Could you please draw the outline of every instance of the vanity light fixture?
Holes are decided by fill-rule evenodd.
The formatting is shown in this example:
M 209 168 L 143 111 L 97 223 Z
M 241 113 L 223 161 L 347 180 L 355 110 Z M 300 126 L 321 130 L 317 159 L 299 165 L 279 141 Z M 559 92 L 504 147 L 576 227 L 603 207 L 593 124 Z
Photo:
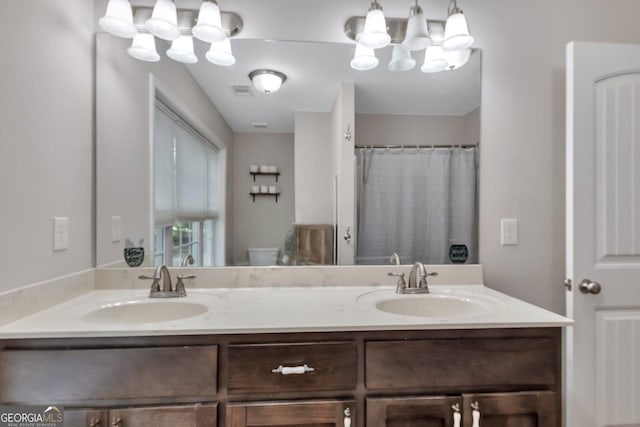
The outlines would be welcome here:
M 109 0 L 105 15 L 99 19 L 100 26 L 106 31 L 119 37 L 126 38 L 130 38 L 134 37 L 137 31 L 133 23 L 133 14 L 131 5 L 129 0 Z
M 181 33 L 177 24 L 177 10 L 173 0 L 156 0 L 151 17 L 145 21 L 145 26 L 150 33 L 159 38 L 166 40 L 173 41 L 180 37 Z
M 352 69 L 359 71 L 365 71 L 373 69 L 377 67 L 379 63 L 379 61 L 375 55 L 374 49 L 366 47 L 358 43 L 356 46 L 354 57 L 351 61 L 350 65 Z
M 447 60 L 445 56 L 445 52 L 441 45 L 444 37 L 442 24 L 433 24 L 431 30 L 431 37 L 434 43 L 426 49 L 425 54 L 424 63 L 421 69 L 422 72 L 429 73 L 435 73 L 446 70 L 448 66 Z
M 193 37 L 190 35 L 181 35 L 179 38 L 173 41 L 171 47 L 166 52 L 169 57 L 174 60 L 179 62 L 192 64 L 198 62 L 198 59 L 194 52 Z
M 236 60 L 232 52 L 230 40 L 226 37 L 224 40 L 216 42 L 211 43 L 211 46 L 209 50 L 205 55 L 207 60 L 212 63 L 221 66 L 230 66 L 235 64 Z
M 422 9 L 415 0 L 415 4 L 413 4 L 410 10 L 410 15 L 407 22 L 407 27 L 405 37 L 402 43 L 402 46 L 409 51 L 414 51 L 426 49 L 433 43 L 428 31 L 427 22 Z
M 211 43 L 224 40 L 226 36 L 222 26 L 220 9 L 216 3 L 212 1 L 203 1 L 200 7 L 197 22 L 192 31 L 193 35 L 200 40 Z
M 457 0 L 451 0 L 448 13 L 448 16 L 445 27 L 444 40 L 442 44 L 443 49 L 451 51 L 456 50 L 463 50 L 470 47 L 474 43 L 474 38 L 470 35 L 466 19 L 461 9 L 457 8 Z
M 364 31 L 359 37 L 358 42 L 365 47 L 376 49 L 385 47 L 390 43 L 391 38 L 387 31 L 387 26 L 382 7 L 380 5 L 377 0 L 373 0 L 366 16 L 364 27 Z
M 367 38 L 369 34 L 381 35 L 381 30 L 375 31 L 370 30 L 381 15 L 387 28 L 384 34 L 394 46 L 391 60 L 387 68 L 392 71 L 403 71 L 411 69 L 415 61 L 411 56 L 411 51 L 425 50 L 425 61 L 421 68 L 424 73 L 432 73 L 448 70 L 455 70 L 467 63 L 472 52 L 471 47 L 474 40 L 469 33 L 465 17 L 457 6 L 457 0 L 451 0 L 448 10 L 448 21 L 427 20 L 417 0 L 411 0 L 410 15 L 408 19 L 396 18 L 385 18 L 377 1 L 373 0 L 370 10 L 366 17 L 360 16 L 352 16 L 345 22 L 344 29 L 346 35 L 357 43 L 355 56 L 351 61 L 351 67 L 357 70 L 369 70 L 374 68 L 379 64 L 372 46 L 366 46 L 369 42 Z M 368 19 L 373 16 L 373 20 Z
M 145 62 L 156 62 L 160 60 L 160 56 L 156 49 L 155 40 L 152 34 L 146 33 L 139 33 L 134 36 L 131 46 L 130 46 L 127 51 L 130 56 Z
M 410 70 L 414 68 L 416 64 L 416 60 L 411 56 L 411 52 L 402 45 L 394 45 L 392 53 L 392 58 L 388 65 L 388 69 L 392 71 L 406 71 Z
M 221 12 L 216 2 L 211 0 L 204 0 L 198 9 L 177 9 L 173 0 L 156 0 L 154 7 L 131 7 L 131 0 L 109 0 L 105 14 L 99 21 L 101 27 L 106 31 L 116 36 L 134 39 L 128 52 L 134 58 L 145 61 L 154 62 L 160 60 L 154 37 L 172 41 L 171 47 L 166 51 L 168 57 L 183 63 L 195 63 L 198 59 L 194 52 L 194 37 L 212 44 L 205 57 L 214 64 L 225 66 L 233 65 L 236 60 L 232 53 L 230 39 L 242 30 L 243 22 L 238 14 L 231 12 Z
M 259 69 L 251 72 L 249 76 L 255 89 L 266 94 L 272 93 L 278 91 L 287 78 L 285 74 L 274 70 L 266 69 Z

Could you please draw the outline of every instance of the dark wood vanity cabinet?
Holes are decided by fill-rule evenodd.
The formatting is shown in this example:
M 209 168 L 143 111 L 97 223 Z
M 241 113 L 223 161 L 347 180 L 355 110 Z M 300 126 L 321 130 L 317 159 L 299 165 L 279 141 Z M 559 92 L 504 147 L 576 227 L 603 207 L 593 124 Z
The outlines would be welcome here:
M 454 412 L 460 410 L 461 427 L 472 427 L 473 404 L 480 413 L 482 427 L 561 427 L 561 328 L 513 328 L 501 329 L 407 331 L 371 331 L 107 338 L 0 340 L 0 404 L 56 404 L 64 406 L 67 426 L 153 426 L 206 427 L 281 426 L 398 427 L 423 426 L 454 427 Z
M 178 405 L 105 409 L 101 410 L 83 409 L 64 410 L 64 427 L 101 427 L 105 426 L 120 427 L 217 427 L 217 404 Z
M 356 425 L 355 400 L 349 400 L 343 401 L 337 400 L 330 401 L 272 402 L 246 403 L 229 403 L 226 408 L 226 426 L 231 427 L 272 426 L 324 426 L 347 427 Z

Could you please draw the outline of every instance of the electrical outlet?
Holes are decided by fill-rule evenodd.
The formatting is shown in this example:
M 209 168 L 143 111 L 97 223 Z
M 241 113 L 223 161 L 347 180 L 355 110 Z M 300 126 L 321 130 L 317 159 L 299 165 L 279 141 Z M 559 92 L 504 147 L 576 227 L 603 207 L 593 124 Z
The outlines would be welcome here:
M 120 241 L 122 237 L 122 218 L 119 216 L 112 216 L 112 243 L 116 243 Z
M 53 217 L 53 251 L 63 251 L 68 249 L 69 239 L 69 221 L 68 217 Z
M 518 245 L 518 219 L 501 219 L 501 246 Z

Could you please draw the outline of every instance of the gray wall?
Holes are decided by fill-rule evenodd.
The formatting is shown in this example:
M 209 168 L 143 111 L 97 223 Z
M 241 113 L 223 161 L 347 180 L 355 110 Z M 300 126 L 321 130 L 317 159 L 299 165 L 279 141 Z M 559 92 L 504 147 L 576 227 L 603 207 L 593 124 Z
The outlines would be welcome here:
M 93 87 L 93 5 L 85 0 L 22 0 L 3 2 L 0 17 L 0 37 L 3 41 L 0 81 L 0 191 L 1 198 L 0 221 L 4 226 L 0 242 L 0 292 L 13 288 L 91 268 L 94 261 L 93 216 L 93 112 L 94 108 Z M 52 219 L 55 215 L 69 217 L 69 250 L 53 253 L 53 232 Z
M 455 144 L 472 145 L 478 143 L 480 137 L 479 108 L 462 117 L 440 116 L 419 116 L 372 114 L 357 114 L 355 119 L 357 136 L 355 145 L 374 145 L 378 146 L 393 145 L 402 145 L 409 146 L 435 144 Z
M 294 134 L 264 133 L 235 133 L 233 139 L 233 180 L 231 188 L 233 203 L 231 212 L 234 219 L 232 238 L 233 252 L 232 264 L 239 265 L 248 263 L 247 247 L 279 247 L 281 257 L 285 238 L 294 221 Z M 257 176 L 255 184 L 249 172 L 252 164 L 259 165 L 276 165 L 281 173 L 276 184 L 273 176 Z M 254 203 L 249 193 L 252 185 L 262 185 L 276 185 L 281 191 L 277 204 L 273 196 L 257 196 Z

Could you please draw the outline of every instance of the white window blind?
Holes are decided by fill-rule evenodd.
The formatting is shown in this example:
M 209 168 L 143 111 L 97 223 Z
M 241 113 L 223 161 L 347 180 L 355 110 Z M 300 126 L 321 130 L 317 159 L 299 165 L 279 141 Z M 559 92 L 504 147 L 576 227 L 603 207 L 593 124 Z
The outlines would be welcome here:
M 154 127 L 154 164 L 155 226 L 167 226 L 178 222 L 201 221 L 218 218 L 217 186 L 218 182 L 218 154 L 213 146 L 161 104 L 156 106 L 156 117 Z

